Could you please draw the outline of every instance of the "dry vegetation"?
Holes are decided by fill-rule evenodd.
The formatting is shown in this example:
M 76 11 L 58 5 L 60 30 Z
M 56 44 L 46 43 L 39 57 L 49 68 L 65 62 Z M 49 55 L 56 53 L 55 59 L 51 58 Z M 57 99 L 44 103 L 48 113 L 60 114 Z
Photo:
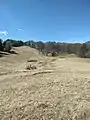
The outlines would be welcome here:
M 19 54 L 10 54 L 0 58 L 0 120 L 90 120 L 90 60 L 88 59 L 83 59 L 72 57 L 62 57 L 64 58 L 56 57 L 46 57 L 39 55 L 38 51 L 35 50 L 28 47 L 21 47 L 13 49 Z M 27 70 L 26 67 L 28 66 L 34 66 L 38 69 L 33 69 Z

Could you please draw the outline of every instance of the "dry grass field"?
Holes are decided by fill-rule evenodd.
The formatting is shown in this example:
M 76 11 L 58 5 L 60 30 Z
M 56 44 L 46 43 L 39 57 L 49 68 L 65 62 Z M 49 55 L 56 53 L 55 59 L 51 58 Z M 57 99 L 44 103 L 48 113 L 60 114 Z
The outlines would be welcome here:
M 35 50 L 31 48 L 27 47 L 23 46 L 25 47 L 14 48 L 14 50 L 19 54 L 10 54 L 0 58 L 0 120 L 90 120 L 90 60 L 88 59 L 82 59 L 74 57 L 67 57 L 63 58 L 57 57 L 47 57 L 40 55 L 39 55 L 38 51 Z M 25 69 L 30 65 L 35 67 L 35 69 L 29 69 L 31 70 Z

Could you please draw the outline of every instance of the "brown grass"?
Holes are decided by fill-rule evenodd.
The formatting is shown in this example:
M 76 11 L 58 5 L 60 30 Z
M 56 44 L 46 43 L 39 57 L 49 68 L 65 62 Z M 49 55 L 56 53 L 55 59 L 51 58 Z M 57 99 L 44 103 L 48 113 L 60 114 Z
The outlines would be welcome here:
M 15 49 L 18 54 L 11 54 L 4 57 L 0 58 L 0 120 L 90 120 L 90 64 L 89 59 L 71 58 L 65 57 L 67 58 L 51 57 L 46 57 L 39 55 L 37 51 L 28 47 L 21 47 L 19 48 L 15 48 Z M 26 61 L 31 59 L 32 60 L 37 60 L 37 62 L 31 62 L 32 66 L 36 66 L 37 68 L 38 69 L 31 70 L 29 71 L 25 69 L 27 64 Z

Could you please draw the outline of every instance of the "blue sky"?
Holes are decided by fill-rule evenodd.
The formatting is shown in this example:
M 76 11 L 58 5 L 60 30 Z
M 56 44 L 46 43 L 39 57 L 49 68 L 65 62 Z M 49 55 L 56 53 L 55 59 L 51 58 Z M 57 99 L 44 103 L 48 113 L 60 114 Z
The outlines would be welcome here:
M 69 42 L 83 42 L 89 40 L 90 40 L 90 0 L 0 0 L 0 38 L 5 39 L 10 38 L 14 39 L 26 40 L 32 40 L 39 41 L 37 40 L 50 41 L 59 41 L 64 42 L 62 41 Z

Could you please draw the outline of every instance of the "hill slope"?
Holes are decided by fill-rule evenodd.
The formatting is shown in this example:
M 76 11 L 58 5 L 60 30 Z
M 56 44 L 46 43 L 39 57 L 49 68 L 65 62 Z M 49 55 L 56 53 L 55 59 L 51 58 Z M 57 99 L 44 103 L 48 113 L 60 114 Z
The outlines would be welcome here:
M 23 65 L 24 68 L 25 66 L 24 65 L 27 61 L 27 60 L 31 59 L 35 59 L 39 60 L 41 57 L 37 50 L 34 49 L 26 46 L 21 47 L 13 48 L 13 49 L 15 52 L 15 54 L 11 54 L 5 55 L 5 56 L 0 58 L 0 71 L 4 72 L 2 71 L 6 72 L 4 71 L 10 71 L 11 69 L 11 72 L 13 67 L 14 70 Z

